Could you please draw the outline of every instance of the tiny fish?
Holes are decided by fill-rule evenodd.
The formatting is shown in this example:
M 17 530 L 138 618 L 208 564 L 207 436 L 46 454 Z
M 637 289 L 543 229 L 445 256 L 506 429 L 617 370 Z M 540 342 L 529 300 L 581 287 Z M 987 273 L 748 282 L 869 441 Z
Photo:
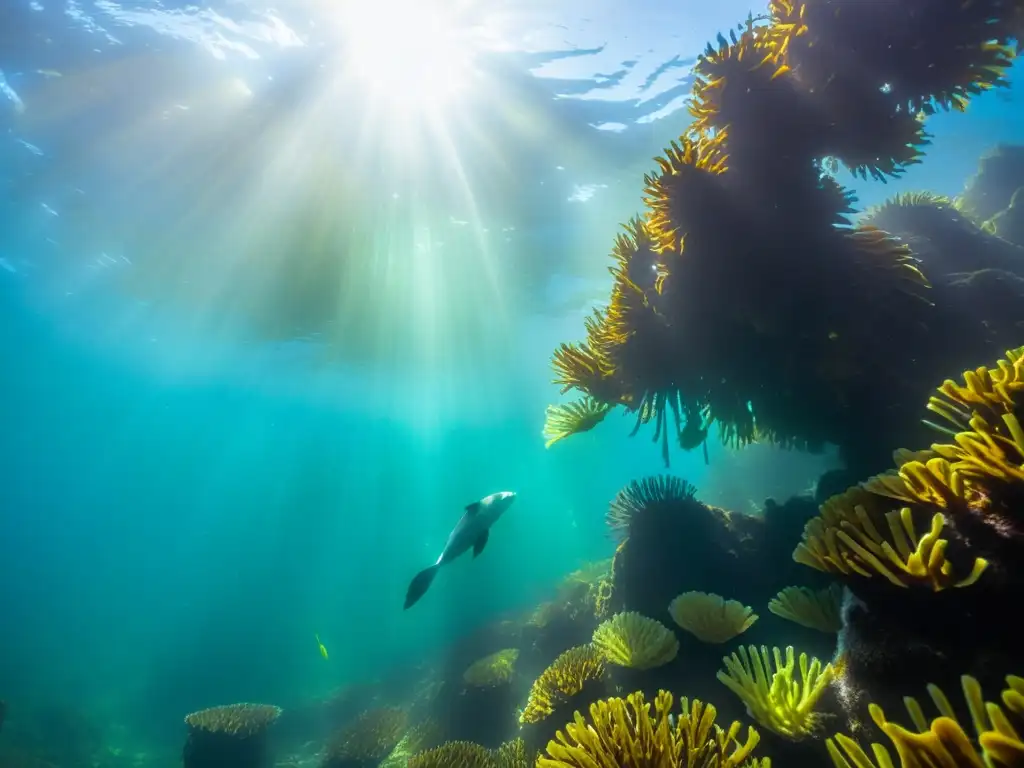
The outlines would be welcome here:
M 317 633 L 315 636 L 319 649 L 321 655 L 326 661 L 328 658 L 328 652 L 325 646 L 321 641 Z

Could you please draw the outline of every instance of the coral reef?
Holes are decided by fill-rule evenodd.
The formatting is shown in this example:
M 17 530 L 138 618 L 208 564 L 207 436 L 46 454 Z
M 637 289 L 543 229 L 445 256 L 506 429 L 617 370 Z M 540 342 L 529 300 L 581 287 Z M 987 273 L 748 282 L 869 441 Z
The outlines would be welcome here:
M 209 708 L 189 714 L 184 720 L 189 730 L 183 753 L 184 768 L 269 768 L 273 763 L 267 738 L 268 731 L 281 714 L 281 710 L 275 706 L 243 703 Z
M 704 505 L 689 482 L 672 474 L 637 478 L 615 495 L 605 517 L 615 556 L 571 573 L 543 603 L 504 617 L 448 648 L 443 662 L 410 672 L 406 696 L 391 690 L 347 699 L 374 708 L 345 723 L 324 749 L 323 768 L 529 768 L 718 768 L 777 764 L 893 768 L 897 763 L 877 741 L 889 739 L 902 766 L 1021 765 L 1024 681 L 1005 674 L 1024 670 L 1019 636 L 1006 629 L 1024 585 L 1024 350 L 1012 350 L 992 368 L 969 368 L 1020 341 L 1024 311 L 1024 250 L 1016 239 L 1024 161 L 1017 148 L 1002 147 L 956 200 L 923 193 L 902 194 L 853 221 L 853 195 L 834 178 L 839 165 L 866 179 L 887 180 L 923 160 L 928 117 L 937 110 L 962 110 L 976 94 L 1004 85 L 1024 18 L 1018 1 L 864 3 L 860 0 L 770 0 L 767 11 L 715 40 L 697 60 L 689 108 L 694 123 L 668 147 L 644 180 L 644 213 L 629 220 L 613 244 L 609 299 L 584 322 L 585 341 L 562 344 L 553 355 L 557 383 L 577 399 L 549 408 L 543 434 L 548 446 L 593 429 L 615 409 L 659 443 L 667 466 L 674 449 L 705 449 L 712 432 L 733 449 L 756 441 L 809 451 L 836 444 L 846 465 L 821 479 L 814 495 L 766 502 L 759 516 Z M 914 732 L 884 715 L 926 684 L 940 716 L 929 722 L 920 703 L 905 700 Z M 963 382 L 946 380 L 929 400 L 937 381 L 965 367 Z M 960 684 L 966 707 L 940 693 Z M 1002 685 L 1000 704 L 982 697 Z
M 899 450 L 894 454 L 895 469 L 872 478 L 823 504 L 820 517 L 810 521 L 793 557 L 802 563 L 830 572 L 845 584 L 851 597 L 844 605 L 839 641 L 845 664 L 836 689 L 852 730 L 859 728 L 862 705 L 869 700 L 884 708 L 899 701 L 894 691 L 907 690 L 931 680 L 941 689 L 956 683 L 950 670 L 958 669 L 987 686 L 995 685 L 1005 669 L 1024 669 L 1024 650 L 1003 627 L 1007 610 L 1024 587 L 1024 525 L 1020 512 L 1024 491 L 1024 432 L 1019 421 L 1024 416 L 1024 349 L 1011 350 L 993 367 L 965 371 L 962 382 L 945 380 L 926 404 L 938 422 L 925 422 L 946 439 L 920 451 Z M 918 538 L 915 531 L 931 520 L 930 532 Z M 965 625 L 994 631 L 964 632 Z

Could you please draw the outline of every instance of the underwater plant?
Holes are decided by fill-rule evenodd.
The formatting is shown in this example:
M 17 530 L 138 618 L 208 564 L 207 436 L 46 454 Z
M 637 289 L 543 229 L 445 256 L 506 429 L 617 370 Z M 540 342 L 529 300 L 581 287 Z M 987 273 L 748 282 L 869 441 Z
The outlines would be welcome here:
M 545 447 L 549 448 L 556 443 L 570 436 L 591 430 L 604 420 L 610 409 L 609 404 L 601 403 L 589 397 L 585 397 L 580 400 L 566 404 L 548 407 L 543 430 L 543 435 L 545 439 Z
M 909 730 L 887 719 L 881 707 L 872 703 L 869 708 L 871 718 L 884 735 L 891 741 L 903 768 L 918 766 L 949 766 L 959 768 L 1015 768 L 1024 764 L 1024 678 L 1008 675 L 1000 703 L 984 701 L 980 683 L 975 678 L 966 675 L 961 677 L 961 685 L 973 728 L 973 738 L 969 736 L 943 691 L 935 685 L 928 685 L 928 693 L 940 716 L 929 720 L 919 702 L 911 696 L 903 699 L 914 730 Z M 871 743 L 869 755 L 856 740 L 842 734 L 838 734 L 826 741 L 829 753 L 836 768 L 892 768 L 896 765 L 889 751 L 881 744 Z
M 967 182 L 958 202 L 961 208 L 977 221 L 988 221 L 1008 206 L 1016 190 L 1024 185 L 1024 144 L 998 144 L 979 159 L 977 171 Z M 1017 14 L 1019 19 L 1024 18 L 1024 14 L 1018 9 Z M 1023 31 L 1019 25 L 1018 33 Z
M 605 674 L 605 662 L 597 648 L 591 645 L 573 647 L 559 655 L 532 684 L 526 704 L 520 716 L 520 723 L 535 723 L 539 722 L 554 712 L 556 705 L 570 699 L 581 692 L 589 681 L 598 680 Z
M 841 163 L 858 176 L 884 181 L 919 163 L 929 142 L 925 121 L 937 110 L 962 110 L 973 96 L 1006 84 L 1021 13 L 1006 0 L 981 0 L 922 13 L 914 3 L 892 2 L 881 8 L 855 0 L 771 0 L 767 14 L 752 17 L 707 47 L 696 63 L 689 110 L 694 122 L 668 147 L 644 182 L 644 213 L 628 221 L 612 246 L 609 301 L 584 321 L 584 341 L 561 344 L 554 354 L 555 384 L 586 397 L 589 410 L 621 408 L 635 416 L 634 434 L 651 424 L 667 466 L 671 446 L 705 449 L 713 425 L 726 445 L 739 446 L 758 440 L 812 451 L 833 442 L 859 475 L 877 472 L 878 457 L 917 429 L 910 405 L 948 361 L 973 353 L 1016 327 L 1012 311 L 986 318 L 987 308 L 965 309 L 965 297 L 931 290 L 937 276 L 972 270 L 970 252 L 926 274 L 908 244 L 873 226 L 851 224 L 853 195 L 836 182 L 829 170 Z M 868 439 L 861 426 L 882 409 L 887 422 Z
M 982 558 L 975 558 L 968 572 L 958 573 L 944 555 L 949 541 L 940 537 L 946 520 L 939 511 L 929 515 L 931 526 L 922 536 L 915 525 L 913 509 L 905 506 L 897 510 L 887 509 L 883 498 L 862 488 L 856 487 L 826 501 L 821 507 L 820 515 L 807 523 L 802 541 L 793 553 L 794 560 L 822 571 L 844 576 L 868 578 L 879 575 L 898 587 L 922 586 L 937 591 L 950 587 L 964 587 L 976 583 L 989 564 Z
M 842 586 L 834 582 L 827 588 L 820 590 L 813 590 L 802 587 L 787 587 L 771 600 L 768 607 L 770 612 L 780 617 L 809 628 L 828 633 L 835 633 L 842 629 L 841 607 L 842 595 Z
M 268 729 L 278 720 L 282 710 L 275 706 L 245 703 L 210 708 L 191 713 L 185 717 L 185 723 L 188 727 L 188 735 L 183 752 L 183 763 L 186 768 L 269 768 L 273 763 L 267 740 Z
M 415 754 L 408 758 L 407 768 L 499 768 L 497 759 L 493 751 L 473 742 L 461 741 L 454 741 L 445 743 L 435 748 Z
M 672 661 L 678 653 L 679 642 L 674 633 L 659 622 L 636 612 L 621 612 L 602 622 L 594 632 L 592 643 L 605 660 L 613 665 L 642 670 L 656 668 Z
M 669 612 L 676 624 L 703 642 L 719 644 L 727 642 L 744 632 L 757 621 L 758 617 L 750 607 L 734 600 L 726 600 L 719 595 L 695 591 L 679 594 L 669 605 Z
M 393 707 L 379 707 L 362 712 L 356 719 L 339 730 L 331 739 L 325 751 L 322 768 L 366 768 L 380 763 L 394 750 L 404 736 L 408 722 L 408 715 L 404 710 Z
M 474 662 L 463 674 L 463 680 L 467 685 L 475 687 L 491 687 L 509 683 L 514 675 L 515 665 L 520 653 L 518 648 L 508 648 L 493 653 Z
M 682 697 L 679 715 L 672 716 L 674 699 L 671 693 L 660 690 L 654 700 L 654 714 L 641 692 L 635 692 L 624 698 L 611 698 L 591 704 L 589 722 L 577 711 L 573 720 L 547 746 L 546 753 L 537 760 L 537 768 L 738 768 L 742 765 L 752 768 L 769 768 L 769 760 L 749 759 L 760 740 L 755 728 L 748 727 L 745 741 L 740 739 L 742 724 L 734 721 L 726 731 L 715 723 L 716 711 L 712 705 Z
M 809 661 L 806 654 L 800 654 L 798 669 L 793 647 L 786 647 L 784 656 L 778 647 L 772 649 L 740 646 L 736 652 L 722 659 L 727 669 L 718 672 L 718 679 L 743 701 L 752 717 L 764 727 L 788 739 L 798 740 L 812 736 L 820 731 L 822 716 L 814 708 L 833 678 L 835 671 L 832 664 L 823 664 L 816 658 Z

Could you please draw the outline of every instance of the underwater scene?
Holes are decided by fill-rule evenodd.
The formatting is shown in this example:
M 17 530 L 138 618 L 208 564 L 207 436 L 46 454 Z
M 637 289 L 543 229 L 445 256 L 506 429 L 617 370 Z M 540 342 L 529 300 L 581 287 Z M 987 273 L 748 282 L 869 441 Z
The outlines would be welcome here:
M 0 768 L 1024 768 L 1024 564 L 1024 104 L 1021 100 L 1024 0 L 209 0 L 0 0 Z

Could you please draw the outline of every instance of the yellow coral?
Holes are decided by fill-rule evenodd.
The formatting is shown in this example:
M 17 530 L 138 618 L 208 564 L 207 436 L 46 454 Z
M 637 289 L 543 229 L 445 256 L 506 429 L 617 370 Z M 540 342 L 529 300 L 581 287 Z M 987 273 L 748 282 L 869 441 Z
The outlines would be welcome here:
M 989 564 L 982 558 L 977 558 L 969 574 L 961 577 L 954 574 L 952 564 L 944 557 L 948 542 L 940 536 L 945 522 L 942 514 L 934 513 L 929 531 L 922 536 L 917 533 L 910 507 L 896 511 L 886 511 L 879 496 L 857 486 L 827 500 L 821 507 L 820 514 L 806 523 L 802 541 L 793 553 L 793 560 L 822 571 L 868 578 L 879 574 L 897 587 L 927 586 L 936 591 L 951 587 L 963 587 L 975 583 Z
M 695 591 L 679 594 L 669 605 L 669 612 L 676 624 L 706 643 L 724 643 L 745 632 L 758 618 L 751 608 L 733 600 L 726 600 L 719 595 Z
M 228 735 L 240 738 L 246 738 L 260 734 L 276 721 L 282 710 L 276 706 L 246 703 L 213 707 L 192 713 L 185 717 L 185 723 L 194 730 Z
M 914 730 L 910 730 L 887 720 L 882 708 L 872 703 L 868 709 L 874 722 L 894 745 L 902 768 L 925 766 L 960 768 L 1017 768 L 1024 763 L 1024 678 L 1013 676 L 1006 677 L 1007 687 L 1001 695 L 1002 705 L 984 701 L 979 682 L 971 676 L 961 676 L 961 686 L 971 717 L 976 744 L 968 736 L 944 693 L 935 685 L 928 686 L 928 693 L 940 715 L 929 722 L 919 702 L 912 697 L 905 697 L 904 702 Z M 871 745 L 872 757 L 854 740 L 841 733 L 826 741 L 829 753 L 836 768 L 892 768 L 896 765 L 886 747 L 876 743 Z
M 605 672 L 605 661 L 593 645 L 585 645 L 572 648 L 559 655 L 555 660 L 537 679 L 531 687 L 526 705 L 520 716 L 520 723 L 535 723 L 541 721 L 553 712 L 556 704 L 566 700 L 580 692 L 588 681 L 599 679 Z
M 378 762 L 386 758 L 395 748 L 403 737 L 408 720 L 406 713 L 401 709 L 389 707 L 381 707 L 362 712 L 354 721 L 343 728 L 331 739 L 326 751 L 325 765 L 340 765 L 355 761 L 367 761 Z
M 842 586 L 834 583 L 824 590 L 813 590 L 801 587 L 788 587 L 782 590 L 769 602 L 769 611 L 783 618 L 809 628 L 828 633 L 836 633 L 843 627 L 840 613 L 842 594 Z
M 478 660 L 465 670 L 463 677 L 465 684 L 476 687 L 492 687 L 507 683 L 511 680 L 520 651 L 515 648 L 508 648 L 496 652 Z
M 431 719 L 427 719 L 413 725 L 403 736 L 387 757 L 379 763 L 378 768 L 407 768 L 408 761 L 413 756 L 421 752 L 430 744 L 434 743 L 439 731 L 437 722 Z
M 645 202 L 651 211 L 646 228 L 659 251 L 681 251 L 687 233 L 683 228 L 684 224 L 691 224 L 695 218 L 689 212 L 700 209 L 697 203 L 706 195 L 714 178 L 726 171 L 727 156 L 725 152 L 726 131 L 712 137 L 704 136 L 695 140 L 683 136 L 666 148 L 663 157 L 655 158 L 661 173 L 645 174 Z
M 577 401 L 562 405 L 548 406 L 543 432 L 546 448 L 570 436 L 591 430 L 604 420 L 611 408 L 609 404 L 600 402 L 588 396 Z
M 608 662 L 621 666 L 637 669 L 649 669 L 661 666 L 673 660 L 678 652 L 679 643 L 674 633 L 659 622 L 635 612 L 622 612 L 603 622 L 595 629 L 592 640 L 593 644 Z
M 989 414 L 1001 414 L 1012 412 L 1024 392 L 1024 347 L 1006 351 L 1006 358 L 997 361 L 995 370 L 982 367 L 964 373 L 964 383 L 960 384 L 948 379 L 938 388 L 938 394 L 929 400 L 929 409 L 950 421 L 964 425 L 964 414 L 976 410 Z
M 535 751 L 527 749 L 525 742 L 522 738 L 517 738 L 501 744 L 495 752 L 497 763 L 497 768 L 532 768 L 536 765 L 537 756 Z
M 779 648 L 773 648 L 771 654 L 764 645 L 759 650 L 754 646 L 740 647 L 737 652 L 723 659 L 727 670 L 717 672 L 717 678 L 742 700 L 755 720 L 765 727 L 785 737 L 796 740 L 813 735 L 820 727 L 821 715 L 813 709 L 835 675 L 832 664 L 823 664 L 816 658 L 809 661 L 807 655 L 802 653 L 799 657 L 800 680 L 795 680 L 796 664 L 793 647 L 786 647 L 785 661 Z
M 505 768 L 500 766 L 494 752 L 476 743 L 465 741 L 450 741 L 436 748 L 415 754 L 408 759 L 408 768 Z
M 897 470 L 870 479 L 863 486 L 870 491 L 911 503 L 925 503 L 948 508 L 985 506 L 988 495 L 985 487 L 993 481 L 1024 481 L 1024 431 L 1016 411 L 1018 402 L 1024 393 L 1024 348 L 1007 351 L 1005 359 L 999 360 L 994 370 L 982 367 L 964 373 L 964 384 L 946 380 L 928 402 L 928 409 L 946 421 L 950 426 L 925 422 L 952 438 L 952 442 L 933 445 L 926 456 L 903 462 Z
M 967 486 L 963 474 L 957 471 L 949 461 L 936 455 L 934 451 L 928 451 L 924 459 L 912 459 L 904 461 L 896 470 L 877 475 L 861 484 L 864 489 L 874 494 L 913 504 L 929 504 L 939 507 L 949 507 L 971 498 L 972 489 Z
M 655 698 L 653 718 L 642 693 L 636 692 L 625 698 L 613 698 L 591 704 L 589 724 L 578 711 L 574 719 L 547 744 L 547 755 L 538 759 L 536 768 L 735 768 L 751 755 L 759 740 L 756 730 L 748 727 L 746 739 L 740 742 L 741 723 L 733 722 L 727 731 L 715 724 L 716 710 L 712 705 L 682 698 L 680 715 L 671 718 L 673 696 L 662 689 Z M 768 768 L 768 763 L 759 761 L 754 764 Z

